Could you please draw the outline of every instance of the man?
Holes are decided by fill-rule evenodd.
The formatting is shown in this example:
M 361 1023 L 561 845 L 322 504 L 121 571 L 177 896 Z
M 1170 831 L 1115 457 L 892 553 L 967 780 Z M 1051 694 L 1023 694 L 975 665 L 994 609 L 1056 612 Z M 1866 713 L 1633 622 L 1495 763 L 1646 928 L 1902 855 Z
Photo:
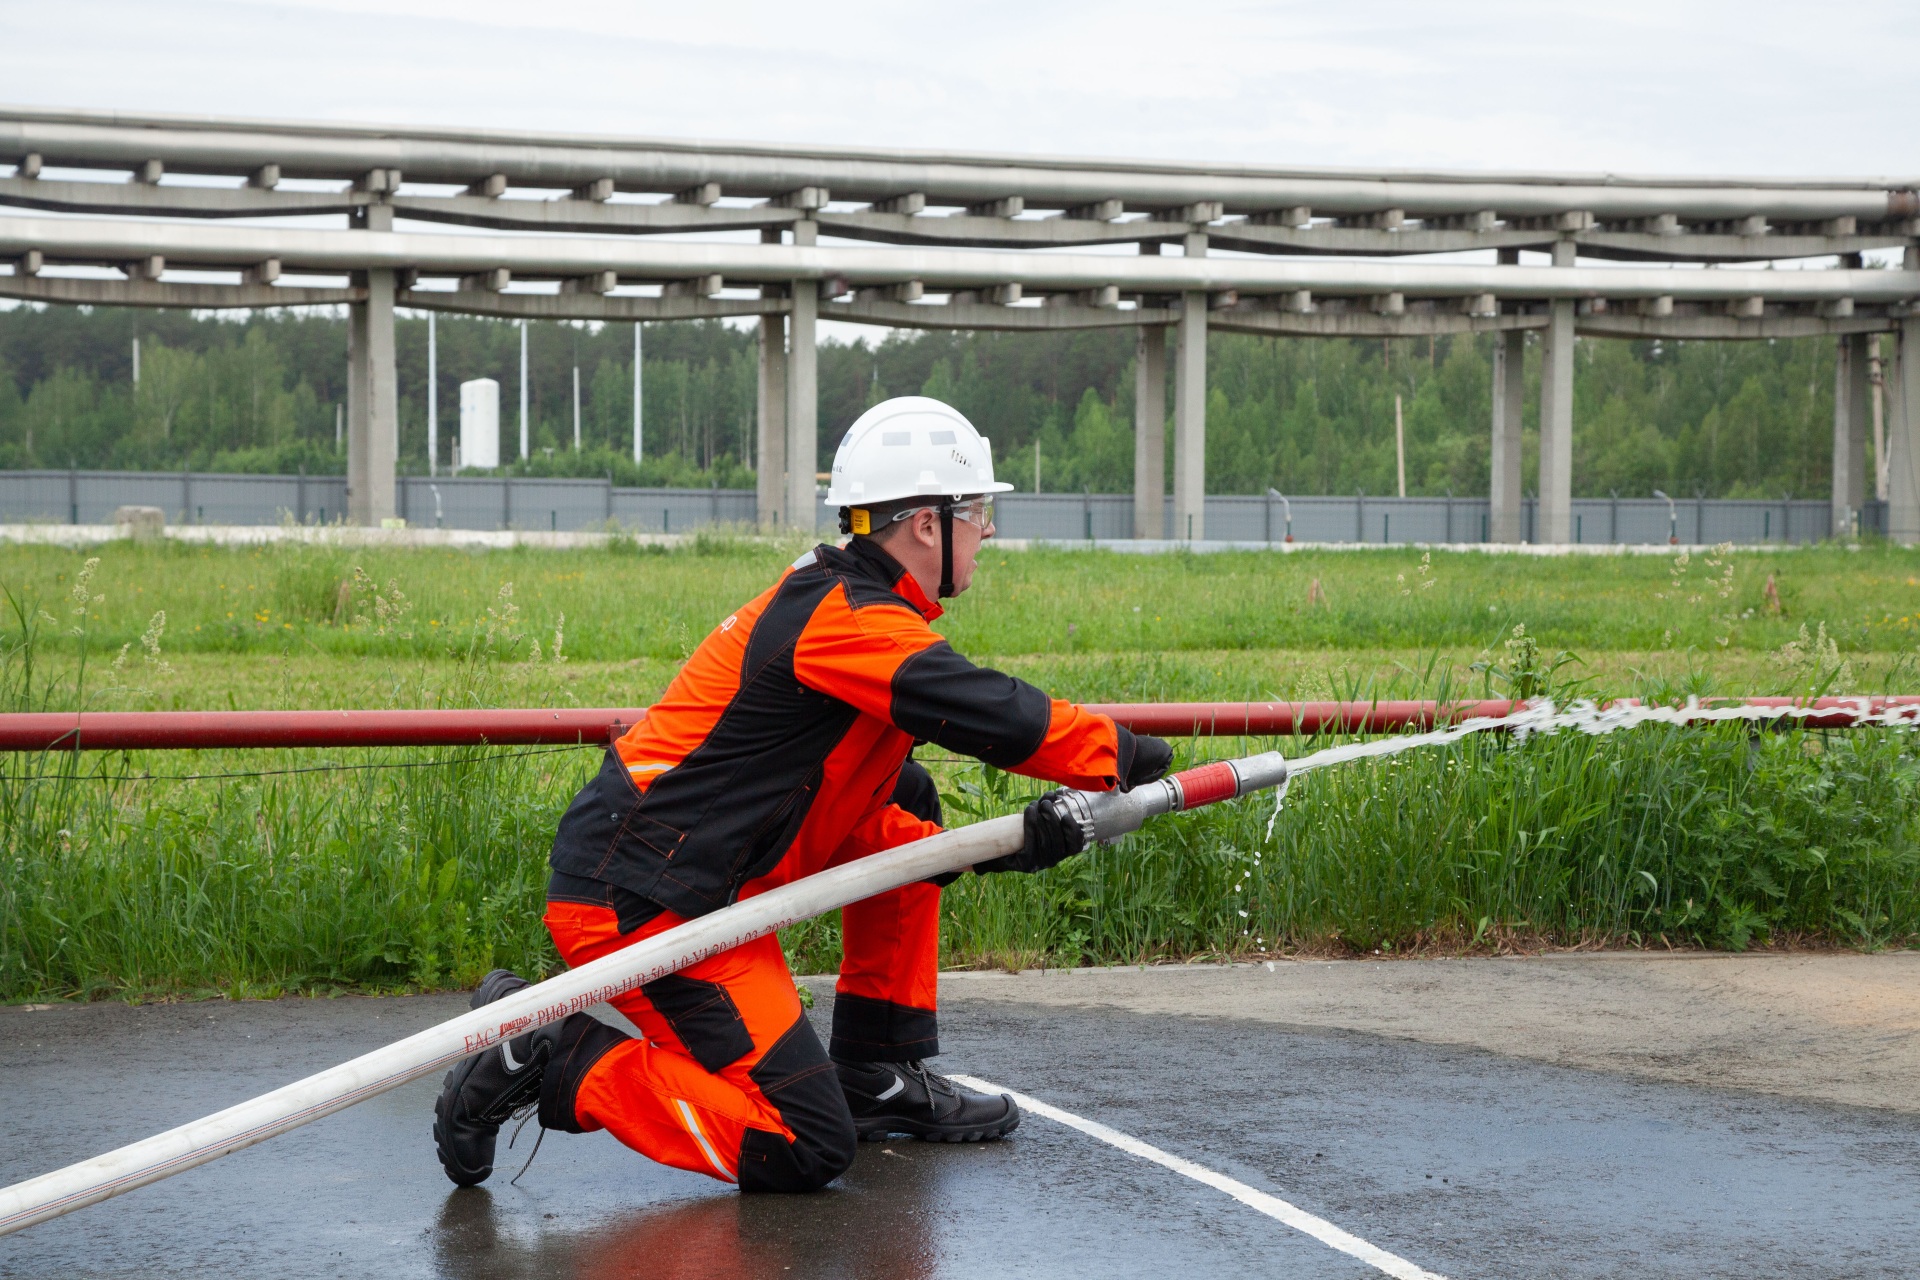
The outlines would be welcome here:
M 989 445 L 955 409 L 911 396 L 875 405 L 852 426 L 837 451 L 827 505 L 839 508 L 846 546 L 818 546 L 707 635 L 643 722 L 621 738 L 561 820 L 553 848 L 546 923 L 565 962 L 575 967 L 737 900 L 941 830 L 933 779 L 909 755 L 920 740 L 1020 773 L 1083 789 L 1129 788 L 1161 776 L 1172 759 L 1168 745 L 961 658 L 928 624 L 971 582 L 980 545 L 994 533 L 990 495 L 1012 487 L 994 480 Z M 581 1013 L 456 1065 L 436 1106 L 435 1144 L 450 1179 L 469 1186 L 489 1176 L 499 1125 L 536 1104 L 542 1127 L 579 1132 L 603 1128 L 645 1156 L 755 1190 L 805 1191 L 822 1187 L 852 1164 L 856 1140 L 901 1133 L 939 1141 L 975 1141 L 1005 1136 L 1020 1120 L 1011 1098 L 971 1094 L 924 1065 L 935 1054 L 939 884 L 919 882 L 843 909 L 844 950 L 829 1048 L 823 1050 L 802 1008 L 776 937 L 764 937 L 648 984 L 615 1004 L 643 1033 L 636 1039 Z M 1024 848 L 974 871 L 1043 870 L 1082 850 L 1088 835 L 1052 796 L 1027 807 Z M 500 969 L 482 982 L 474 1008 L 527 985 Z

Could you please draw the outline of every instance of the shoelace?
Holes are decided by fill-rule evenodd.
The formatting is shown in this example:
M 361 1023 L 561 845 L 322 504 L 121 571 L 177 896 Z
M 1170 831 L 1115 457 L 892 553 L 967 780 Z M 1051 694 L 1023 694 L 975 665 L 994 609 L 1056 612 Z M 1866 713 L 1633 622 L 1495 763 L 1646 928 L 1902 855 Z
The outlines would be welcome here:
M 519 1120 L 510 1138 L 509 1149 L 511 1150 L 517 1142 L 518 1137 L 528 1121 L 536 1116 L 539 1104 L 537 1099 L 513 1112 L 510 1118 Z M 544 1140 L 545 1126 L 539 1126 L 535 1144 L 522 1168 L 509 1182 L 509 1186 L 515 1185 L 531 1166 Z
M 931 1103 L 936 1094 L 943 1094 L 950 1098 L 960 1099 L 960 1090 L 950 1079 L 932 1071 L 923 1060 L 916 1059 L 897 1065 L 918 1080 L 927 1092 Z

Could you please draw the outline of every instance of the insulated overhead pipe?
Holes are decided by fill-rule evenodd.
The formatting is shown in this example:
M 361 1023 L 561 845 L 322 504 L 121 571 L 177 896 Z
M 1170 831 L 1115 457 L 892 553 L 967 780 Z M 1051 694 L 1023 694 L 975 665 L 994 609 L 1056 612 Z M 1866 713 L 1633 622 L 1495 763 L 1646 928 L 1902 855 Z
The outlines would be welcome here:
M 0 259 L 39 252 L 48 264 L 111 264 L 159 256 L 172 268 L 242 269 L 274 258 L 285 273 L 339 274 L 374 269 L 412 270 L 431 277 L 461 276 L 506 269 L 514 280 L 563 279 L 611 271 L 619 281 L 670 281 L 717 275 L 733 286 L 838 280 L 851 287 L 917 282 L 933 294 L 1014 284 L 1033 291 L 1075 292 L 1112 286 L 1124 293 L 1228 293 L 1277 296 L 1304 290 L 1316 295 L 1357 297 L 1551 299 L 1580 298 L 1801 302 L 1847 299 L 1870 304 L 1902 302 L 1920 296 L 1920 270 L 1853 269 L 1795 271 L 1388 262 L 1311 258 L 1183 257 L 903 247 L 808 246 L 601 236 L 543 236 L 327 229 L 291 226 L 212 226 L 174 221 L 26 216 L 0 218 Z
M 0 108 L 0 162 L 31 154 L 50 166 L 110 167 L 159 159 L 169 172 L 246 176 L 271 163 L 286 177 L 352 180 L 372 170 L 399 171 L 408 181 L 464 185 L 497 174 L 519 187 L 563 189 L 605 180 L 618 190 L 671 193 L 714 182 L 730 196 L 774 197 L 809 186 L 828 188 L 836 199 L 876 201 L 915 192 L 934 205 L 968 205 L 1017 194 L 1032 208 L 1082 206 L 1116 198 L 1130 208 L 1154 210 L 1216 201 L 1235 214 L 1305 206 L 1332 215 L 1402 209 L 1414 217 L 1493 211 L 1535 217 L 1580 209 L 1608 219 L 1676 215 L 1717 221 L 1756 216 L 1799 222 L 1854 217 L 1871 221 L 1912 216 L 1913 177 L 1814 178 L 1653 176 L 1610 174 L 1330 169 L 675 139 L 653 139 L 449 127 L 276 121 L 10 106 Z
M 549 709 L 38 713 L 0 714 L 0 751 L 573 745 L 605 743 L 644 719 L 645 709 Z M 1230 702 L 1087 704 L 1134 731 L 1167 736 L 1279 736 L 1327 733 L 1391 733 L 1458 723 L 1469 718 L 1505 716 L 1524 704 L 1505 700 L 1449 702 L 1400 701 Z M 1813 728 L 1850 728 L 1864 703 L 1875 715 L 1892 707 L 1920 705 L 1920 695 L 1864 698 L 1827 697 L 1799 703 L 1789 698 L 1708 699 L 1707 704 L 1764 707 L 1810 705 L 1817 713 L 1795 722 Z

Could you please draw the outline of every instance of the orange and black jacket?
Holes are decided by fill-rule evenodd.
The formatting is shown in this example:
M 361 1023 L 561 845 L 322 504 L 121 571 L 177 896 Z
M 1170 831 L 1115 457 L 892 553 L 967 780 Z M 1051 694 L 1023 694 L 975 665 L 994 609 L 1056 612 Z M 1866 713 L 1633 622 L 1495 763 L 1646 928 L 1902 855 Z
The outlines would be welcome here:
M 932 834 L 940 828 L 892 803 L 901 769 L 916 741 L 930 742 L 1013 772 L 1085 789 L 1108 790 L 1129 773 L 1135 739 L 1124 727 L 1007 675 L 969 663 L 928 625 L 942 613 L 898 563 L 871 541 L 858 537 L 846 548 L 821 545 L 800 558 L 774 586 L 720 622 L 694 652 L 646 718 L 614 744 L 600 773 L 580 792 L 560 823 L 550 860 L 557 880 L 622 908 L 622 917 L 663 908 L 691 918 L 837 863 Z

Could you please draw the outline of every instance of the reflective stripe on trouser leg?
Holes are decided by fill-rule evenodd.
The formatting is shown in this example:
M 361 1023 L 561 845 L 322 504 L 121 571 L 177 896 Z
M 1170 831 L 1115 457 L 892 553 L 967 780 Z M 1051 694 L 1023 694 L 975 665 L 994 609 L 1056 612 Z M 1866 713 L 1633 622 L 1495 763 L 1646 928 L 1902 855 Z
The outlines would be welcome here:
M 724 1180 L 737 1182 L 737 1173 L 722 1163 L 701 1127 L 697 1116 L 684 1100 L 675 1099 L 675 1102 L 685 1124 L 715 1172 Z
M 605 1128 L 625 1145 L 663 1163 L 741 1183 L 742 1189 L 808 1190 L 825 1184 L 851 1164 L 854 1146 L 851 1118 L 826 1054 L 807 1023 L 777 940 L 770 936 L 737 947 L 617 999 L 614 1005 L 641 1028 L 645 1040 L 629 1040 L 600 1056 L 576 1087 L 573 1118 L 581 1129 Z M 579 965 L 681 922 L 669 912 L 624 935 L 612 909 L 557 900 L 549 903 L 545 920 L 564 959 Z
M 605 1129 L 626 1146 L 663 1164 L 733 1182 L 738 1178 L 738 1153 L 745 1131 L 755 1125 L 786 1133 L 777 1116 L 765 1101 L 700 1068 L 687 1057 L 638 1040 L 607 1053 L 578 1085 L 574 1104 L 575 1120 L 582 1130 Z

